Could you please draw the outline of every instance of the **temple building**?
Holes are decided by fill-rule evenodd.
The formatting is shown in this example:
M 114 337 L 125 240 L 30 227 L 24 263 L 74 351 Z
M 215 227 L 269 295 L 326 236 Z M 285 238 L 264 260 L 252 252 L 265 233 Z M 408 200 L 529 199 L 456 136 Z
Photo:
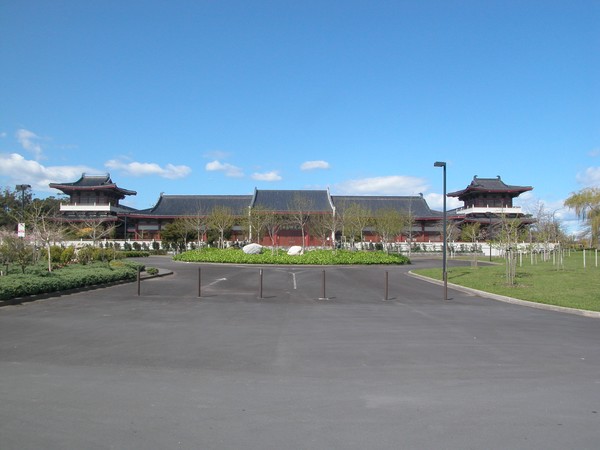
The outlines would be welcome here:
M 261 236 L 261 244 L 270 245 L 274 241 L 276 245 L 322 245 L 322 237 L 315 236 L 307 225 L 303 233 L 302 219 L 295 220 L 301 215 L 309 217 L 342 218 L 350 208 L 358 209 L 374 218 L 380 210 L 395 210 L 409 217 L 410 226 L 394 239 L 400 241 L 425 242 L 442 240 L 442 211 L 431 210 L 423 196 L 347 196 L 331 195 L 329 190 L 269 190 L 255 189 L 253 195 L 161 195 L 154 207 L 140 210 L 121 205 L 120 201 L 137 192 L 118 187 L 107 174 L 99 176 L 83 174 L 79 180 L 69 183 L 51 183 L 50 187 L 60 190 L 69 196 L 69 203 L 61 205 L 61 213 L 64 219 L 72 222 L 93 220 L 114 222 L 116 226 L 115 239 L 161 240 L 161 233 L 165 226 L 177 219 L 195 219 L 204 236 L 207 219 L 217 207 L 225 208 L 235 219 L 235 224 L 231 227 L 230 240 L 243 241 L 252 239 L 252 227 L 248 226 L 252 212 L 265 211 L 287 220 L 282 220 L 274 236 Z M 464 202 L 464 207 L 447 212 L 449 220 L 459 225 L 471 222 L 479 222 L 490 231 L 503 217 L 520 218 L 525 223 L 532 223 L 533 219 L 522 212 L 521 208 L 513 206 L 513 199 L 532 188 L 528 186 L 518 186 L 506 185 L 499 177 L 492 179 L 474 177 L 470 185 L 465 189 L 447 194 Z M 364 241 L 376 242 L 380 240 L 374 226 L 367 221 L 361 231 Z M 342 231 L 338 231 L 327 240 L 342 240 Z
M 493 236 L 497 231 L 498 226 L 503 219 L 519 219 L 523 225 L 534 223 L 535 219 L 524 213 L 521 207 L 513 206 L 513 199 L 525 192 L 533 190 L 531 186 L 506 185 L 499 176 L 492 178 L 480 178 L 475 176 L 469 185 L 464 189 L 449 193 L 448 197 L 455 197 L 464 203 L 463 207 L 448 212 L 449 218 L 459 227 L 466 223 L 479 223 L 488 236 Z

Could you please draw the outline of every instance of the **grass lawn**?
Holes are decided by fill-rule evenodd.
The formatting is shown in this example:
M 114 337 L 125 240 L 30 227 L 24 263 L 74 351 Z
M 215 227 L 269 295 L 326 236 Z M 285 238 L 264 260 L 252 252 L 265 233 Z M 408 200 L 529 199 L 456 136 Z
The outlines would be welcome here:
M 600 266 L 597 266 L 595 252 L 587 250 L 586 255 L 586 268 L 583 266 L 583 251 L 566 253 L 561 266 L 555 263 L 552 257 L 547 261 L 543 261 L 539 255 L 532 265 L 530 255 L 523 255 L 522 261 L 517 261 L 516 286 L 508 286 L 506 280 L 506 269 L 504 260 L 496 260 L 497 265 L 480 265 L 476 267 L 448 267 L 448 282 L 484 291 L 529 301 L 560 306 L 596 311 L 600 311 Z M 413 272 L 442 280 L 442 267 L 434 269 L 421 269 Z M 488 261 L 482 257 L 479 261 Z

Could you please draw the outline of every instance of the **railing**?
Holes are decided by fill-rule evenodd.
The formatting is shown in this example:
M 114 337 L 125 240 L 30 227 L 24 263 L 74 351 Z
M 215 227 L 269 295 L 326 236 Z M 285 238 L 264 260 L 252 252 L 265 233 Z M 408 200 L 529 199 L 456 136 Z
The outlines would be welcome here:
M 110 204 L 92 203 L 94 204 L 60 204 L 60 212 L 83 212 L 87 211 L 102 212 L 115 211 L 115 208 Z
M 470 207 L 458 209 L 456 212 L 461 215 L 478 214 L 493 214 L 497 215 L 510 214 L 523 214 L 522 208 L 517 206 L 515 207 L 491 207 L 488 206 L 484 207 Z

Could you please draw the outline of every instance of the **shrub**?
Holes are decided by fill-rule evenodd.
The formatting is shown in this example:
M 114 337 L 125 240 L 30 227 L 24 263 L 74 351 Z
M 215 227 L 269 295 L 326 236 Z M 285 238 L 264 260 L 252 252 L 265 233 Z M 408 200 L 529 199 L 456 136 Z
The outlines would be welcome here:
M 284 250 L 279 250 L 273 253 L 267 252 L 255 255 L 247 255 L 241 250 L 231 248 L 223 250 L 214 248 L 205 248 L 201 250 L 193 250 L 174 256 L 175 260 L 190 262 L 204 262 L 246 264 L 291 264 L 328 265 L 381 264 L 406 264 L 411 262 L 406 256 L 395 254 L 387 254 L 383 252 L 355 252 L 343 250 L 332 251 L 328 250 L 316 250 L 308 251 L 304 255 L 290 256 Z
M 136 278 L 138 265 L 130 263 L 117 265 L 112 264 L 108 268 L 106 264 L 90 263 L 84 266 L 80 265 L 71 265 L 51 272 L 43 271 L 36 273 L 33 267 L 24 275 L 13 275 L 0 277 L 0 300 L 4 300 L 18 297 L 65 290 L 125 280 L 132 280 Z

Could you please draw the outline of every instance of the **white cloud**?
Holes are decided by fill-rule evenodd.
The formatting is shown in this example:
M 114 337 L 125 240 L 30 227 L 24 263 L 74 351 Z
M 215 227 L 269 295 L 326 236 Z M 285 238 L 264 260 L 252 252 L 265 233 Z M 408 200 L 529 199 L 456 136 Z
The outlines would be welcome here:
M 433 193 L 425 194 L 424 197 L 429 207 L 434 210 L 441 211 L 443 210 L 443 194 Z M 446 197 L 446 206 L 447 210 L 455 209 L 463 206 L 463 202 L 454 197 Z
M 214 160 L 214 161 L 207 163 L 204 170 L 211 171 L 219 171 L 224 172 L 226 176 L 231 177 L 243 177 L 244 175 L 242 169 L 228 163 L 222 163 L 218 160 Z
M 427 191 L 429 187 L 424 179 L 407 176 L 393 175 L 395 176 L 386 176 L 349 180 L 336 185 L 331 190 L 341 194 L 356 195 L 414 195 L 418 193 Z
M 576 179 L 579 183 L 587 187 L 596 187 L 600 186 L 600 167 L 588 167 L 585 171 L 577 174 Z
M 312 170 L 317 169 L 329 169 L 331 165 L 327 162 L 322 160 L 317 160 L 315 161 L 307 161 L 301 164 L 300 169 L 304 171 Z
M 275 181 L 280 181 L 282 178 L 277 171 L 269 171 L 271 172 L 261 173 L 253 173 L 252 175 L 252 179 L 260 181 L 266 181 L 270 182 Z
M 116 160 L 110 160 L 105 163 L 106 167 L 111 170 L 117 170 L 127 175 L 135 176 L 137 177 L 151 175 L 157 175 L 163 178 L 172 179 L 176 179 L 185 177 L 191 173 L 191 168 L 184 165 L 178 165 L 168 164 L 164 167 L 154 163 L 127 162 Z
M 24 129 L 18 129 L 15 134 L 17 140 L 22 147 L 22 148 L 26 150 L 34 155 L 36 160 L 39 160 L 42 156 L 43 151 L 41 146 L 39 142 L 42 139 L 34 133 L 28 130 Z
M 34 190 L 45 191 L 51 191 L 49 187 L 49 183 L 64 182 L 70 182 L 79 179 L 82 173 L 101 173 L 102 171 L 85 166 L 45 166 L 36 161 L 25 159 L 22 155 L 15 153 L 9 154 L 0 154 L 0 176 L 5 176 L 10 184 L 30 184 Z

